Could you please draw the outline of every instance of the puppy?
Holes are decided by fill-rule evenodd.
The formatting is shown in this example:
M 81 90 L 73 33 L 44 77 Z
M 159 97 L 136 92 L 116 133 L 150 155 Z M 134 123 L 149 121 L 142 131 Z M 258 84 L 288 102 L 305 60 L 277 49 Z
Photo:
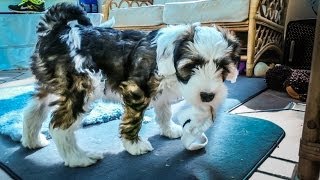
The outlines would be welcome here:
M 88 166 L 103 158 L 102 154 L 84 152 L 77 144 L 74 132 L 80 124 L 82 114 L 88 111 L 89 104 L 98 99 L 103 98 L 113 102 L 119 102 L 123 104 L 124 112 L 120 126 L 120 136 L 124 147 L 131 155 L 139 155 L 153 150 L 152 144 L 138 135 L 141 127 L 144 112 L 148 106 L 154 107 L 156 118 L 161 134 L 169 138 L 179 138 L 182 134 L 182 128 L 171 120 L 171 104 L 175 99 L 183 98 L 195 109 L 205 114 L 205 118 L 187 126 L 194 130 L 209 127 L 212 120 L 206 117 L 212 116 L 216 109 L 226 96 L 227 90 L 224 84 L 225 80 L 235 81 L 237 76 L 236 61 L 239 51 L 239 42 L 231 33 L 218 27 L 204 27 L 199 24 L 171 26 L 147 33 L 142 31 L 128 30 L 122 31 L 106 27 L 93 27 L 85 12 L 78 6 L 62 3 L 51 7 L 43 17 L 37 28 L 38 40 L 35 50 L 31 58 L 31 69 L 37 80 L 37 92 L 25 110 L 23 128 L 22 145 L 32 149 L 46 146 L 48 142 L 40 130 L 43 122 L 51 113 L 49 131 L 66 166 L 75 167 L 83 167 Z M 71 21 L 77 21 L 77 24 L 70 24 Z

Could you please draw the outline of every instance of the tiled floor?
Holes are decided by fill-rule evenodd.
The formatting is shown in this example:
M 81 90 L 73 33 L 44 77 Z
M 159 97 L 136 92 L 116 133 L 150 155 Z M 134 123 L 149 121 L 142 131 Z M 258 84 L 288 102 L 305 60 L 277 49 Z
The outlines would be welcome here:
M 290 179 L 294 168 L 298 160 L 299 142 L 301 136 L 304 116 L 305 108 L 305 104 L 302 104 L 288 97 L 285 93 L 269 90 L 267 90 L 241 106 L 233 110 L 231 113 L 247 116 L 265 119 L 277 124 L 285 130 L 286 135 L 280 144 L 271 155 L 257 170 L 250 179 L 253 180 L 273 180 Z M 0 71 L 0 88 L 9 87 L 25 84 L 29 84 L 34 82 L 30 72 L 25 70 L 15 70 L 13 71 Z M 0 170 L 0 180 L 7 180 L 11 178 L 4 172 Z
M 253 175 L 250 179 L 254 180 L 289 179 L 291 178 L 293 170 L 295 166 L 298 161 L 298 155 L 300 138 L 302 133 L 303 122 L 305 109 L 305 104 L 300 103 L 290 98 L 284 93 L 276 92 L 278 91 L 267 90 L 233 111 L 231 112 L 241 115 L 265 119 L 270 121 L 278 125 L 283 128 L 286 134 L 285 138 L 281 142 L 268 159 L 259 167 L 257 172 L 253 174 Z

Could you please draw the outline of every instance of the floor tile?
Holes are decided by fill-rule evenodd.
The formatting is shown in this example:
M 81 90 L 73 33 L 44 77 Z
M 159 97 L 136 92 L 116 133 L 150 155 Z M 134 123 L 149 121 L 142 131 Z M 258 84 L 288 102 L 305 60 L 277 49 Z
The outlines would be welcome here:
M 273 176 L 257 172 L 255 172 L 250 178 L 250 180 L 283 180 L 283 179 Z
M 3 171 L 0 169 L 0 179 L 3 180 L 12 180 L 12 178 Z
M 267 172 L 276 176 L 281 177 L 285 177 L 290 178 L 292 175 L 292 173 L 296 164 L 294 163 L 289 162 L 277 159 L 272 158 L 268 158 L 258 169 L 258 170 L 263 172 Z

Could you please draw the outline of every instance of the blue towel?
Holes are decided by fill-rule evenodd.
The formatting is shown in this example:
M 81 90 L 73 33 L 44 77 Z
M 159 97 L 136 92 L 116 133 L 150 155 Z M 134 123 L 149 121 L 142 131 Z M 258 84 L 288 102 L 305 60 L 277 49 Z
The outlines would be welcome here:
M 34 91 L 34 85 L 28 85 L 26 86 L 21 86 L 17 87 L 5 88 L 0 89 L 0 134 L 10 136 L 12 140 L 16 141 L 20 141 L 22 133 L 22 128 L 23 114 L 23 110 L 26 105 L 31 98 Z M 93 109 L 84 116 L 83 122 L 83 126 L 103 123 L 118 119 L 120 118 L 123 112 L 123 108 L 120 104 L 108 103 L 101 101 L 97 101 L 92 105 Z M 41 131 L 48 136 L 48 128 L 49 118 L 43 125 Z

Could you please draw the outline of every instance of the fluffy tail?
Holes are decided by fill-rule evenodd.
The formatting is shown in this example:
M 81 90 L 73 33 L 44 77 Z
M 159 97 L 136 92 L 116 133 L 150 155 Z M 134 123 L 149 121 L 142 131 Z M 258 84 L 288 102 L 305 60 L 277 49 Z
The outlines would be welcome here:
M 59 3 L 48 9 L 48 10 L 44 16 L 42 17 L 42 21 L 40 21 L 39 25 L 38 23 L 37 32 L 39 36 L 44 36 L 50 33 L 52 30 L 57 29 L 62 26 L 66 26 L 68 22 L 75 20 L 77 20 L 79 24 L 86 26 L 91 26 L 92 24 L 90 20 L 86 15 L 86 12 L 79 6 L 73 4 L 67 3 Z

